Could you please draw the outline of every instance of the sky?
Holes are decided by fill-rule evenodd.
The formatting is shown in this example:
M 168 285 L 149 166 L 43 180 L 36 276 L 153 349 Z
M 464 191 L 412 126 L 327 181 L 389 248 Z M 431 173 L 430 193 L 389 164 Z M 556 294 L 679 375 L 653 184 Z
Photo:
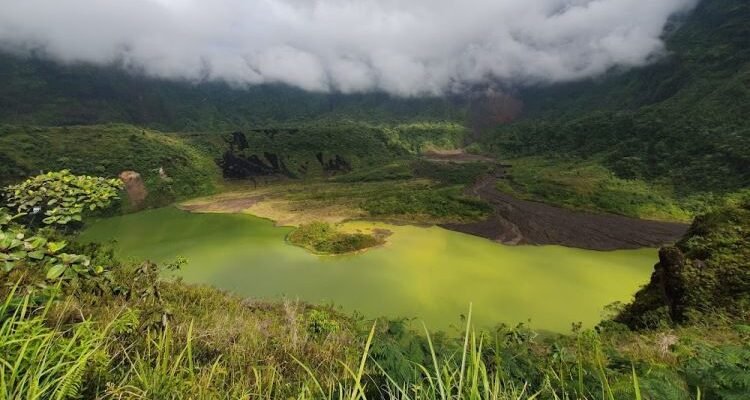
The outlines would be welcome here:
M 438 95 L 489 82 L 523 86 L 563 82 L 598 76 L 613 68 L 626 68 L 644 65 L 666 55 L 662 35 L 669 17 L 689 11 L 698 0 L 0 0 L 0 48 L 17 52 L 37 51 L 62 62 L 118 63 L 151 76 L 194 81 L 221 80 L 238 86 L 280 82 L 311 91 L 334 91 L 346 93 L 382 91 L 401 96 Z

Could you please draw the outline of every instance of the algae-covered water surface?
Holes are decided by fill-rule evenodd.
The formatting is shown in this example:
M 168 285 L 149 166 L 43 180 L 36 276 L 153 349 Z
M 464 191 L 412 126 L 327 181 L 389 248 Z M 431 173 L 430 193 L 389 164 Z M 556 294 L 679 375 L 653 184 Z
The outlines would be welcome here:
M 652 249 L 606 252 L 591 251 L 552 246 L 504 246 L 482 239 L 434 227 L 397 226 L 365 222 L 349 222 L 347 229 L 385 228 L 393 232 L 387 245 L 358 254 L 339 256 L 317 256 L 284 241 L 291 228 L 276 228 L 272 222 L 248 215 L 212 214 L 190 214 L 171 207 L 93 222 L 82 235 L 82 240 L 104 242 L 115 240 L 119 255 L 140 260 L 169 261 L 179 256 L 187 257 L 188 263 L 179 273 L 187 282 L 209 284 L 247 297 L 268 299 L 284 297 L 318 303 L 333 303 L 347 311 L 358 311 L 366 316 L 415 317 L 434 329 L 443 329 L 460 324 L 460 317 L 472 302 L 475 322 L 486 327 L 501 322 L 512 324 L 529 321 L 533 328 L 566 332 L 574 321 L 591 327 L 600 320 L 604 307 L 611 302 L 629 300 L 636 290 L 647 281 L 656 258 L 656 251 Z

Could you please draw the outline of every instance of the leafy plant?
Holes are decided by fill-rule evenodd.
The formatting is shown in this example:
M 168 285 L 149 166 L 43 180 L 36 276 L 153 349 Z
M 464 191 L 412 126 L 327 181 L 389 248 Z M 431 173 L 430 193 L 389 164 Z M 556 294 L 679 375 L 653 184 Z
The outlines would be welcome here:
M 0 307 L 0 398 L 25 400 L 40 399 L 59 399 L 78 398 L 85 383 L 84 375 L 90 364 L 107 362 L 106 354 L 101 351 L 108 329 L 95 329 L 90 322 L 85 321 L 69 327 L 58 326 L 50 328 L 45 321 L 45 313 L 49 308 L 50 304 L 43 308 L 41 313 L 36 314 L 28 295 L 17 299 L 14 288 Z
M 331 318 L 329 314 L 320 310 L 312 310 L 308 316 L 307 329 L 310 334 L 317 337 L 325 337 L 329 334 L 338 331 L 340 327 L 337 321 Z
M 122 182 L 116 179 L 107 179 L 99 177 L 85 176 L 77 176 L 67 170 L 56 172 L 51 172 L 31 178 L 19 184 L 7 187 L 4 191 L 7 207 L 20 215 L 28 217 L 32 226 L 37 215 L 42 215 L 42 224 L 53 225 L 64 225 L 74 222 L 81 222 L 84 214 L 109 207 L 113 201 L 119 199 L 119 192 L 122 187 Z
M 7 273 L 21 268 L 34 274 L 43 275 L 46 280 L 51 282 L 64 281 L 68 284 L 95 284 L 102 289 L 114 280 L 109 269 L 101 265 L 93 263 L 89 256 L 61 252 L 67 247 L 67 242 L 50 240 L 41 234 L 29 235 L 23 228 L 0 228 L 0 271 Z

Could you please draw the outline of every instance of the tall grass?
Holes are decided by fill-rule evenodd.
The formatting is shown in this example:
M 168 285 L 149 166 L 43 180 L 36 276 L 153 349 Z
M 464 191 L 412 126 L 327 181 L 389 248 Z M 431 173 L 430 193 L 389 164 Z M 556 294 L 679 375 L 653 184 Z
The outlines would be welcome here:
M 377 331 L 374 323 L 365 341 L 357 364 L 340 361 L 340 373 L 328 371 L 321 376 L 316 368 L 290 354 L 291 358 L 305 371 L 303 378 L 289 379 L 272 367 L 252 366 L 242 369 L 223 360 L 221 354 L 208 360 L 195 354 L 193 325 L 178 339 L 169 324 L 159 330 L 149 329 L 136 343 L 121 343 L 108 326 L 102 327 L 85 320 L 67 325 L 57 322 L 51 324 L 47 312 L 51 303 L 35 306 L 30 296 L 17 296 L 14 290 L 0 307 L 0 400 L 61 399 L 80 398 L 82 393 L 103 399 L 224 399 L 373 400 L 595 400 L 641 400 L 645 398 L 634 366 L 631 374 L 613 376 L 605 367 L 607 361 L 597 338 L 583 336 L 578 340 L 578 353 L 567 361 L 543 367 L 541 382 L 533 383 L 511 378 L 488 349 L 489 335 L 473 330 L 470 309 L 460 347 L 452 352 L 438 351 L 432 337 L 425 326 L 424 333 L 429 354 L 427 362 L 412 362 L 410 379 L 396 378 L 372 356 L 371 351 Z
M 573 382 L 566 382 L 566 374 L 547 371 L 542 384 L 538 387 L 508 379 L 500 368 L 487 362 L 485 350 L 486 334 L 478 333 L 472 328 L 470 308 L 460 352 L 441 357 L 436 350 L 431 335 L 425 326 L 425 332 L 430 354 L 430 362 L 426 364 L 413 363 L 415 380 L 408 382 L 399 382 L 368 354 L 375 330 L 373 326 L 364 349 L 360 365 L 356 373 L 348 367 L 349 377 L 337 383 L 337 390 L 324 390 L 311 369 L 303 365 L 318 389 L 317 393 L 303 392 L 299 398 L 303 399 L 350 400 L 385 399 L 390 400 L 528 400 L 543 399 L 566 400 L 618 400 L 622 399 L 643 400 L 642 394 L 635 368 L 632 369 L 632 386 L 626 395 L 616 395 L 610 384 L 610 379 L 604 367 L 604 358 L 599 345 L 595 344 L 591 352 L 595 358 L 591 360 L 582 360 L 582 353 L 574 362 L 576 368 L 581 368 L 584 363 L 593 363 L 598 367 L 601 395 L 593 395 L 585 388 L 581 378 L 577 388 L 567 392 L 565 387 L 574 388 Z M 385 378 L 386 384 L 378 387 L 367 387 L 376 381 L 363 374 L 368 362 L 372 366 L 371 373 L 380 373 Z
M 51 328 L 45 319 L 48 306 L 37 307 L 31 302 L 32 298 L 28 296 L 19 297 L 15 296 L 16 289 L 12 289 L 10 294 L 0 306 L 0 399 L 29 399 L 62 399 L 76 397 L 79 393 L 83 384 L 83 376 L 90 363 L 96 359 L 106 336 L 107 329 L 97 330 L 91 323 L 84 321 L 71 328 L 64 328 L 58 321 L 57 326 Z

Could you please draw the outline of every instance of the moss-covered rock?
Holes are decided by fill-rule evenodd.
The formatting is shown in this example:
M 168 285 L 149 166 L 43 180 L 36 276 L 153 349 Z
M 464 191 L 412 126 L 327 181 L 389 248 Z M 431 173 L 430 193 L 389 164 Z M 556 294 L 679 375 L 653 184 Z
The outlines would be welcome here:
M 686 323 L 695 321 L 700 315 L 717 312 L 740 317 L 749 310 L 750 302 L 750 202 L 745 201 L 739 204 L 727 207 L 698 217 L 682 240 L 674 246 L 662 248 L 650 282 L 636 294 L 634 302 L 628 305 L 618 317 L 620 321 L 636 328 L 651 327 L 662 322 Z

